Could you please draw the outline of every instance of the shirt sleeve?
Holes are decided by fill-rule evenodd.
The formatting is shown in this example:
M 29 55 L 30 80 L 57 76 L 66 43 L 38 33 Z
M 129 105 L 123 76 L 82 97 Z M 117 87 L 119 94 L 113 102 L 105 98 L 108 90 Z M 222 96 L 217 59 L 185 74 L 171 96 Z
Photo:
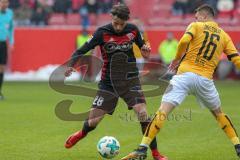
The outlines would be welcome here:
M 96 46 L 101 44 L 103 42 L 102 37 L 102 33 L 100 29 L 98 29 L 89 40 L 85 43 L 84 44 L 84 45 L 79 48 L 73 53 L 71 58 L 68 64 L 69 67 L 73 67 L 80 57 L 85 54 L 90 50 L 95 48 Z
M 14 43 L 14 27 L 13 18 L 14 16 L 12 12 L 11 13 L 11 17 L 12 17 L 10 21 L 9 28 L 9 41 L 10 45 L 13 45 Z
M 177 51 L 176 53 L 175 60 L 180 60 L 183 56 L 185 53 L 188 46 L 190 42 L 194 37 L 196 35 L 197 29 L 197 24 L 194 22 L 190 24 L 187 28 L 184 35 L 183 36 L 180 40 L 177 47 Z
M 137 31 L 136 35 L 135 42 L 140 49 L 145 43 L 143 37 L 143 36 L 140 32 L 138 28 L 136 26 L 136 31 Z
M 185 32 L 185 34 L 187 34 L 191 36 L 193 39 L 197 31 L 197 26 L 196 28 L 197 24 L 194 22 L 190 24 L 187 28 Z
M 233 62 L 238 69 L 240 69 L 240 56 L 234 44 L 233 43 L 233 42 L 229 36 L 227 34 L 226 38 L 227 36 L 226 41 L 226 45 L 224 49 L 224 52 L 227 56 L 228 60 Z
M 186 51 L 189 44 L 193 37 L 189 34 L 184 34 L 182 38 L 180 40 L 177 47 L 177 51 L 176 53 L 175 60 L 180 60 L 182 58 Z

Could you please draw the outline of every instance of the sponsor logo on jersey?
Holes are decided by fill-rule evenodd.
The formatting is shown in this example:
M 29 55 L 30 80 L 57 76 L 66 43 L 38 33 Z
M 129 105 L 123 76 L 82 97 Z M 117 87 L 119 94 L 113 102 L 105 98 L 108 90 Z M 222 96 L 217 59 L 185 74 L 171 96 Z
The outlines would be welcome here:
M 130 42 L 127 41 L 125 42 L 124 42 L 120 44 L 114 43 L 116 42 L 111 42 L 107 43 L 104 45 L 104 49 L 105 49 L 107 53 L 112 53 L 116 51 L 121 51 L 125 52 L 131 49 L 132 49 L 133 45 L 132 42 L 128 41 Z

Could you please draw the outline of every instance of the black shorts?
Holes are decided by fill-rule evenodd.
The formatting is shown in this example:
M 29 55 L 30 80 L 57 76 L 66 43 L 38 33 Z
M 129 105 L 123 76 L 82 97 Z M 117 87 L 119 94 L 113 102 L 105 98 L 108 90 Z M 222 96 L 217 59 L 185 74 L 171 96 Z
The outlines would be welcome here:
M 5 42 L 0 42 L 0 65 L 6 65 L 7 63 L 7 43 Z
M 124 81 L 120 81 L 113 86 L 105 84 L 106 83 L 100 82 L 98 86 L 100 88 L 99 89 L 93 102 L 92 107 L 95 108 L 101 109 L 108 112 L 108 114 L 113 114 L 114 111 L 117 105 L 117 104 L 119 97 L 123 99 L 128 106 L 129 111 L 134 105 L 142 103 L 146 103 L 139 79 L 135 79 Z

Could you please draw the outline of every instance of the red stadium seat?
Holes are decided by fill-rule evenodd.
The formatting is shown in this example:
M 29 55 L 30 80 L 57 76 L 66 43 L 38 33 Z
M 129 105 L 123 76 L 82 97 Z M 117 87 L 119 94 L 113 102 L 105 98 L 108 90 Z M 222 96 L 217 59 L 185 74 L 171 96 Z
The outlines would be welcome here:
M 231 18 L 233 12 L 220 12 L 219 14 L 218 12 L 217 18 Z
M 183 23 L 185 26 L 190 24 L 191 23 L 196 21 L 194 14 L 187 14 L 183 16 Z
M 146 24 L 153 25 L 162 25 L 166 23 L 166 21 L 165 19 L 171 16 L 171 12 L 172 4 L 174 1 L 175 0 L 149 0 L 146 4 L 146 0 L 133 0 L 129 1 L 126 1 L 126 2 L 129 6 L 131 11 L 132 17 L 138 17 L 142 19 Z
M 79 10 L 82 5 L 84 4 L 84 0 L 72 0 L 72 9 L 75 10 Z
M 80 25 L 81 23 L 81 16 L 78 14 L 68 14 L 66 17 L 66 21 L 67 25 Z
M 239 5 L 239 9 L 237 9 L 234 11 L 233 16 L 234 18 L 237 18 L 240 19 L 240 5 Z M 240 3 L 239 3 L 240 4 Z
M 66 25 L 66 18 L 64 14 L 56 13 L 55 13 L 51 15 L 48 20 L 48 24 L 51 25 Z
M 91 26 L 95 26 L 97 23 L 97 15 L 95 14 L 90 14 L 88 15 L 90 23 Z
M 155 17 L 148 19 L 147 24 L 151 26 L 162 26 L 166 25 L 167 21 L 167 19 L 166 18 L 162 18 Z
M 157 2 L 167 5 L 172 6 L 172 5 L 174 2 L 174 0 L 155 0 L 155 2 Z
M 131 10 L 132 17 L 138 17 L 142 19 L 145 23 L 146 25 L 157 26 L 167 25 L 176 26 L 185 26 L 195 21 L 195 19 L 194 14 L 185 15 L 183 18 L 174 16 L 171 13 L 172 4 L 174 3 L 174 0 L 149 0 L 147 4 L 145 0 L 132 0 L 130 1 L 126 1 L 126 2 L 129 6 Z M 239 24 L 240 18 L 240 1 L 236 4 L 236 8 L 234 12 L 227 12 L 219 13 L 217 20 L 220 24 L 225 26 L 229 25 L 236 26 L 240 26 Z
M 239 26 L 240 28 L 240 19 L 237 17 L 233 17 L 235 18 L 231 19 L 230 24 L 232 26 Z
M 139 8 L 138 10 L 139 2 L 138 4 L 136 0 L 130 0 L 132 1 L 128 1 L 126 2 L 129 7 L 129 8 L 131 12 L 131 16 L 134 17 L 140 17 L 138 16 Z
M 111 18 L 110 14 L 102 14 L 98 15 L 97 21 L 97 25 L 100 26 L 111 22 Z
M 160 10 L 156 12 L 156 11 L 153 12 L 151 17 L 158 17 L 163 18 L 167 18 L 171 16 L 171 11 L 170 10 L 160 9 Z
M 217 22 L 221 25 L 229 25 L 231 21 L 232 18 L 230 14 L 220 13 L 217 15 Z
M 181 16 L 171 16 L 173 17 L 169 17 L 167 21 L 167 25 L 172 26 L 180 26 L 184 24 L 183 19 L 183 17 Z

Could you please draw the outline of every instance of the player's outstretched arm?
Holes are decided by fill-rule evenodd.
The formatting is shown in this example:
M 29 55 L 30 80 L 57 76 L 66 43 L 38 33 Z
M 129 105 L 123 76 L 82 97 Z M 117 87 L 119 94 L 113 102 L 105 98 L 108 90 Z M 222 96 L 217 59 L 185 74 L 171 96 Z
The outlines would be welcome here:
M 67 77 L 71 76 L 72 72 L 75 72 L 76 71 L 74 67 L 79 58 L 89 51 L 91 49 L 87 49 L 89 48 L 87 44 L 85 43 L 82 47 L 78 49 L 72 54 L 71 58 L 67 64 L 67 67 L 64 74 L 66 78 Z
M 67 77 L 71 76 L 72 72 L 75 72 L 76 71 L 74 67 L 76 64 L 76 63 L 80 57 L 84 55 L 84 54 L 88 52 L 86 51 L 84 51 L 83 48 L 84 48 L 86 44 L 80 48 L 73 53 L 71 57 L 71 58 L 67 64 L 67 67 L 64 74 L 66 78 Z
M 74 68 L 78 59 L 88 52 L 90 50 L 96 48 L 94 47 L 102 43 L 102 39 L 101 37 L 102 33 L 100 29 L 98 29 L 88 41 L 82 46 L 73 53 L 70 60 L 67 65 L 68 66 L 65 72 L 65 76 L 67 77 L 71 75 L 75 70 Z
M 68 67 L 73 67 L 73 69 L 75 65 L 79 58 L 83 56 L 85 54 L 90 50 L 96 46 L 92 47 L 92 44 L 88 42 L 86 42 L 83 46 L 78 49 L 73 53 L 69 62 L 68 63 Z

